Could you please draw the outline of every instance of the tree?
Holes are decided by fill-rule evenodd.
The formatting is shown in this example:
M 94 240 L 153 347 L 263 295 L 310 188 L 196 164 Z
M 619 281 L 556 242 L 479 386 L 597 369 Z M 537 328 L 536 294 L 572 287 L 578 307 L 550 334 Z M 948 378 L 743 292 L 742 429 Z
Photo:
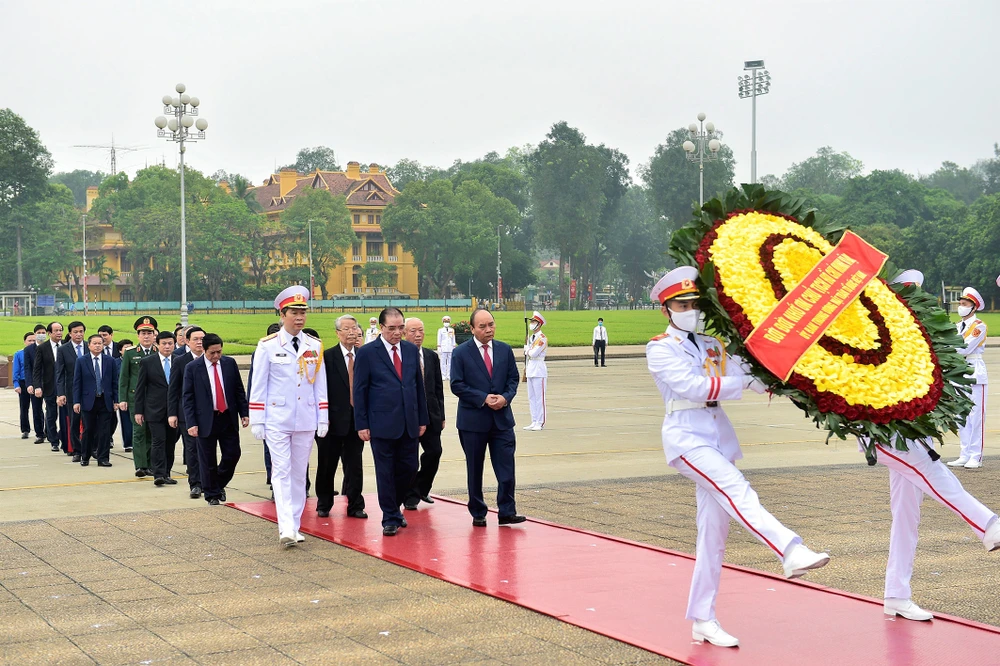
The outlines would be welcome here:
M 838 221 L 857 229 L 880 224 L 891 224 L 901 229 L 908 227 L 919 219 L 933 219 L 926 201 L 927 188 L 908 174 L 897 169 L 888 171 L 875 170 L 866 176 L 852 178 L 844 185 L 841 203 L 833 212 Z
M 948 192 L 956 199 L 966 204 L 971 204 L 985 193 L 986 184 L 981 174 L 977 174 L 973 169 L 961 168 L 955 162 L 945 161 L 940 168 L 928 176 L 923 176 L 918 180 L 928 188 L 939 188 Z
M 975 164 L 972 170 L 985 182 L 985 194 L 993 194 L 1000 193 L 1000 144 L 994 143 L 994 156 L 991 158 L 980 160 Z
M 80 212 L 74 207 L 72 193 L 65 185 L 46 185 L 45 193 L 40 200 L 27 204 L 18 206 L 10 216 L 10 224 L 29 231 L 24 236 L 22 248 L 24 282 L 44 291 L 58 283 L 61 275 L 66 274 L 68 278 L 64 284 L 67 290 L 73 282 L 80 289 L 81 256 L 78 252 L 82 235 Z M 4 275 L 12 275 L 16 267 L 11 262 L 3 267 Z M 82 290 L 78 293 L 82 299 Z
M 358 239 L 352 228 L 351 215 L 344 196 L 335 196 L 325 189 L 312 189 L 297 197 L 280 219 L 286 235 L 282 243 L 283 252 L 288 256 L 305 258 L 309 256 L 309 220 L 312 220 L 312 242 L 313 274 L 321 289 L 323 300 L 328 298 L 327 283 L 332 269 L 345 262 L 345 253 Z
M 231 197 L 207 204 L 204 210 L 204 222 L 190 228 L 188 259 L 191 271 L 198 281 L 204 283 L 209 300 L 222 300 L 238 296 L 246 279 L 243 262 L 249 252 L 250 238 L 260 224 L 260 216 L 251 212 L 241 200 Z
M 426 181 L 427 171 L 418 161 L 406 158 L 403 158 L 394 166 L 387 169 L 387 176 L 396 189 L 402 191 L 407 184 L 416 181 Z
M 82 208 L 86 206 L 86 192 L 88 187 L 93 186 L 99 186 L 106 176 L 102 171 L 75 170 L 70 172 L 60 172 L 53 175 L 49 179 L 50 183 L 66 185 L 72 192 L 76 206 Z
M 651 285 L 649 274 L 662 274 L 673 262 L 666 254 L 669 238 L 669 234 L 653 209 L 648 194 L 640 186 L 631 186 L 625 195 L 615 217 L 615 233 L 610 236 L 610 254 L 621 271 L 621 279 L 627 295 L 638 301 Z
M 441 296 L 446 292 L 446 287 L 459 274 L 469 276 L 495 254 L 497 225 L 518 226 L 518 211 L 511 202 L 495 195 L 484 185 L 472 179 L 456 186 L 448 179 L 438 179 L 430 182 L 413 181 L 395 200 L 382 216 L 382 231 L 386 238 L 400 242 L 405 250 L 412 253 L 424 284 L 421 289 L 422 295 Z
M 683 144 L 690 136 L 686 127 L 671 131 L 664 143 L 657 146 L 650 161 L 639 168 L 639 174 L 646 187 L 655 211 L 666 220 L 670 229 L 677 229 L 688 221 L 692 214 L 692 208 L 697 206 L 699 191 L 698 165 L 687 160 Z M 704 185 L 705 201 L 717 194 L 726 191 L 734 185 L 735 159 L 729 146 L 722 144 L 718 160 L 704 163 Z
M 53 164 L 51 156 L 34 130 L 19 116 L 8 108 L 0 111 L 0 230 L 8 239 L 12 232 L 16 239 L 16 282 L 18 290 L 24 290 L 22 226 L 11 219 L 11 214 L 17 207 L 37 201 L 45 196 L 48 176 L 51 172 Z
M 306 147 L 299 150 L 296 156 L 295 162 L 282 168 L 284 169 L 293 168 L 302 173 L 310 173 L 316 170 L 327 171 L 337 171 L 342 170 L 337 163 L 333 149 L 325 146 L 317 146 L 310 148 Z
M 361 267 L 360 274 L 364 281 L 366 286 L 375 289 L 395 286 L 396 284 L 398 270 L 396 265 L 383 262 L 371 262 L 365 264 Z
M 807 190 L 817 195 L 824 194 L 839 195 L 843 193 L 848 181 L 860 175 L 863 169 L 863 163 L 846 152 L 836 153 L 830 146 L 818 148 L 816 155 L 807 159 L 800 163 L 794 163 L 786 172 L 782 180 L 782 189 L 789 192 L 800 190 Z

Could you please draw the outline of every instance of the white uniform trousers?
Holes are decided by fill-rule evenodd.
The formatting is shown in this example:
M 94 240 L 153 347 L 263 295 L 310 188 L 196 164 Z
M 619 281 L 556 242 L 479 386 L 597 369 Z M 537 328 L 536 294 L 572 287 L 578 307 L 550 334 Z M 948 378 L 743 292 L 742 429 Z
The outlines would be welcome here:
M 966 420 L 965 425 L 960 428 L 959 432 L 961 449 L 960 457 L 968 458 L 971 462 L 981 462 L 984 449 L 984 439 L 986 395 L 987 384 L 978 384 L 972 387 L 971 395 L 974 405 Z
M 547 377 L 527 377 L 529 405 L 532 423 L 544 426 L 546 418 L 545 395 Z
M 758 496 L 737 467 L 717 450 L 708 446 L 693 448 L 669 464 L 696 484 L 697 512 L 697 527 L 696 558 L 686 616 L 689 621 L 706 621 L 716 619 L 715 606 L 719 585 L 730 518 L 736 521 L 767 546 L 781 561 L 789 547 L 802 541 L 798 535 L 784 526 L 760 504 Z
M 440 352 L 440 360 L 442 376 L 442 379 L 446 381 L 450 381 L 450 374 L 452 351 Z
M 905 452 L 879 445 L 877 452 L 878 462 L 889 468 L 890 482 L 890 502 L 892 517 L 888 563 L 886 568 L 885 597 L 907 599 L 911 597 L 910 581 L 916 552 L 921 506 L 923 495 L 927 494 L 963 519 L 974 531 L 978 539 L 982 540 L 986 530 L 997 515 L 967 492 L 952 471 L 942 461 L 932 461 L 924 447 L 913 441 L 911 450 Z
M 271 479 L 279 530 L 279 535 L 294 535 L 299 530 L 306 499 L 306 478 L 309 460 L 315 435 L 315 431 L 304 431 L 286 432 L 274 430 L 265 426 L 266 441 L 271 455 L 272 465 Z

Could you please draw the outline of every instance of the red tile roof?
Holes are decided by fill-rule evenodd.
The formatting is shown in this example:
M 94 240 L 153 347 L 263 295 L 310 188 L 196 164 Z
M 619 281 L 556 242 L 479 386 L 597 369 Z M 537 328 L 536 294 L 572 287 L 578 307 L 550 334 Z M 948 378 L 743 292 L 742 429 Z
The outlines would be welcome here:
M 326 189 L 336 196 L 346 196 L 348 206 L 383 206 L 393 203 L 394 197 L 398 192 L 392 185 L 384 173 L 361 173 L 359 179 L 349 179 L 345 172 L 329 171 L 318 171 L 308 174 L 298 176 L 294 187 L 284 197 L 280 197 L 280 174 L 273 174 L 265 181 L 265 185 L 253 188 L 256 197 L 265 212 L 271 212 L 283 210 L 291 204 L 295 196 L 309 189 L 319 188 Z M 370 179 L 377 188 L 381 201 L 371 198 L 372 191 L 358 190 L 362 185 Z

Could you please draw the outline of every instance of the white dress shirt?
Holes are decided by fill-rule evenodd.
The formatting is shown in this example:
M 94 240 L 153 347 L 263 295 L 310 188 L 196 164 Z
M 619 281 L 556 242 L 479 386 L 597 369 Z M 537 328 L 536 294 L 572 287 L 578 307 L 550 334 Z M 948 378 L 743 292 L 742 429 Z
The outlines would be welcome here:
M 211 387 L 212 399 L 212 403 L 213 411 L 217 402 L 215 376 L 215 370 L 212 363 L 204 356 L 204 362 L 207 368 L 210 387 Z M 223 398 L 227 398 L 224 387 L 223 371 L 221 367 L 221 356 L 220 359 L 216 364 L 218 367 L 220 388 L 222 388 L 223 394 Z M 228 399 L 226 399 L 226 404 L 228 409 Z
M 602 341 L 607 342 L 608 339 L 607 334 L 607 329 L 602 326 L 595 326 L 593 333 L 592 344 L 598 341 Z

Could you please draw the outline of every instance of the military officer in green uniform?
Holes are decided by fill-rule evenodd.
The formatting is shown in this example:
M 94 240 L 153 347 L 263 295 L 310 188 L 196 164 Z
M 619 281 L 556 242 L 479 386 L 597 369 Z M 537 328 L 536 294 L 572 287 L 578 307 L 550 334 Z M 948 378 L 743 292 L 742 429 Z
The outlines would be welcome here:
M 138 345 L 122 354 L 119 378 L 119 395 L 121 402 L 118 407 L 122 411 L 128 411 L 132 422 L 132 450 L 136 477 L 152 476 L 150 453 L 151 442 L 148 427 L 144 422 L 142 426 L 135 422 L 134 395 L 139 373 L 139 366 L 142 359 L 155 352 L 154 343 L 158 325 L 156 319 L 150 316 L 143 316 L 136 320 L 134 327 L 137 333 Z

